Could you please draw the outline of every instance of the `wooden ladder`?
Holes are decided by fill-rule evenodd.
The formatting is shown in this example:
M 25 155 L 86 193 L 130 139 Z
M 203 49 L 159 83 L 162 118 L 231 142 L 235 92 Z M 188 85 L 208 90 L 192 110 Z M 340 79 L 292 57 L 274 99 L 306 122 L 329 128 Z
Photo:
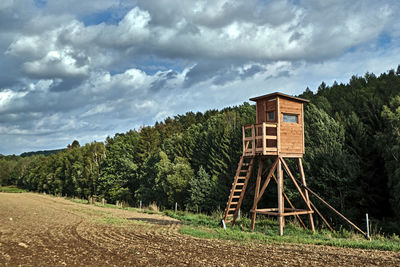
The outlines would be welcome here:
M 225 223 L 232 223 L 233 226 L 236 221 L 244 196 L 249 179 L 251 175 L 252 170 L 254 161 L 254 157 L 247 157 L 241 156 L 232 186 L 224 214 L 224 218 Z

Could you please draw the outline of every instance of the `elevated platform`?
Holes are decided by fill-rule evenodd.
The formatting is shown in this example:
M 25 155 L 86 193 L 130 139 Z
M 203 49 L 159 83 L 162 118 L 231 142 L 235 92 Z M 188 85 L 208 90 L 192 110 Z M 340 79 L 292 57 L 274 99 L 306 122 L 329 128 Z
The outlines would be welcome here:
M 246 125 L 242 127 L 243 136 L 242 140 L 243 146 L 243 157 L 264 156 L 277 156 L 299 158 L 303 157 L 303 153 L 294 153 L 286 148 L 286 151 L 281 149 L 280 144 L 280 123 L 270 123 L 262 122 L 264 123 Z M 292 144 L 295 146 L 298 144 Z M 299 151 L 298 149 L 293 151 Z

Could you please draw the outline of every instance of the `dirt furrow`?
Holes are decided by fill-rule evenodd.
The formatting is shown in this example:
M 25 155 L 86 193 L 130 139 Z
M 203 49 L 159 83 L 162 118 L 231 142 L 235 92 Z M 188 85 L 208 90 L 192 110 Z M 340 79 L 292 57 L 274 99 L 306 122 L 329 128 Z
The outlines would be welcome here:
M 35 194 L 8 194 L 0 193 L 0 266 L 44 266 L 85 265 L 94 266 L 181 266 L 185 265 L 204 266 L 298 266 L 302 265 L 313 266 L 377 266 L 400 266 L 400 253 L 321 246 L 290 244 L 254 244 L 242 245 L 231 241 L 215 240 L 207 240 L 178 234 L 181 223 L 174 219 L 159 215 L 154 215 L 118 209 L 112 209 L 79 204 L 60 198 Z

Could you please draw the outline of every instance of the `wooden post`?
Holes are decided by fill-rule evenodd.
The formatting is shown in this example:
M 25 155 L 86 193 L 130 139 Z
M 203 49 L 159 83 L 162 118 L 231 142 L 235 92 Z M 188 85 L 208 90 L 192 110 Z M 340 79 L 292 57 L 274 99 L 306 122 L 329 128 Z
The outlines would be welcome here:
M 283 216 L 284 211 L 282 194 L 283 190 L 283 184 L 282 169 L 281 162 L 282 161 L 278 160 L 277 171 L 277 175 L 278 183 L 277 187 L 278 203 L 278 211 L 279 231 L 279 235 L 282 236 L 283 234 L 283 229 L 284 225 Z
M 284 181 L 283 183 L 284 177 L 284 172 L 282 168 L 281 170 L 282 190 L 282 213 L 284 213 L 285 209 L 285 201 L 283 197 L 285 193 L 284 192 Z M 285 226 L 285 216 L 282 216 L 282 222 L 283 226 L 282 228 L 286 227 Z
M 302 164 L 302 159 L 300 158 L 298 158 L 298 164 L 300 172 L 302 184 L 305 186 L 307 186 L 306 183 L 304 171 Z M 315 232 L 315 228 L 313 218 L 313 214 L 309 214 L 309 220 L 311 228 L 313 232 L 314 234 Z M 310 206 L 310 202 L 308 192 L 305 188 L 304 190 L 304 194 L 307 201 L 307 205 Z
M 288 197 L 285 193 L 284 191 L 283 194 L 283 195 L 286 200 L 293 210 L 294 209 L 295 209 L 294 205 L 293 205 Z M 305 230 L 306 228 L 306 227 L 304 223 L 301 219 L 299 215 L 297 213 L 296 216 L 299 221 L 302 225 Z M 274 179 L 276 183 L 278 183 L 277 179 L 274 174 L 272 176 Z
M 261 154 L 266 155 L 266 149 L 267 145 L 266 142 L 267 144 L 266 137 L 266 124 L 264 121 L 262 124 L 262 143 L 263 153 Z
M 280 111 L 280 99 L 281 98 L 277 97 L 276 102 L 277 107 L 276 105 L 277 112 L 276 116 L 277 130 L 277 154 L 279 155 L 281 150 L 280 135 L 280 118 L 281 120 Z
M 254 156 L 256 153 L 256 149 L 255 134 L 255 127 L 253 123 L 251 127 L 252 141 L 252 155 Z
M 259 159 L 258 170 L 256 185 L 255 193 L 254 198 L 253 207 L 253 211 L 251 223 L 251 229 L 254 230 L 255 225 L 256 213 L 257 205 L 258 201 L 257 200 L 259 196 L 260 191 L 260 187 L 263 164 L 261 156 Z
M 245 138 L 246 138 L 245 132 L 245 128 L 246 127 L 242 126 L 242 139 L 243 151 L 243 155 L 245 154 L 246 150 Z

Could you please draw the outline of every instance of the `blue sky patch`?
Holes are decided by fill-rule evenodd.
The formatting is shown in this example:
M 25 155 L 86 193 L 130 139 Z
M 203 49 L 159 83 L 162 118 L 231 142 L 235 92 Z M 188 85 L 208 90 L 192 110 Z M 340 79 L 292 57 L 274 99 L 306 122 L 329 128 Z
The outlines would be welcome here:
M 34 0 L 35 6 L 40 7 L 38 8 L 42 8 L 46 6 L 47 2 L 46 0 Z

